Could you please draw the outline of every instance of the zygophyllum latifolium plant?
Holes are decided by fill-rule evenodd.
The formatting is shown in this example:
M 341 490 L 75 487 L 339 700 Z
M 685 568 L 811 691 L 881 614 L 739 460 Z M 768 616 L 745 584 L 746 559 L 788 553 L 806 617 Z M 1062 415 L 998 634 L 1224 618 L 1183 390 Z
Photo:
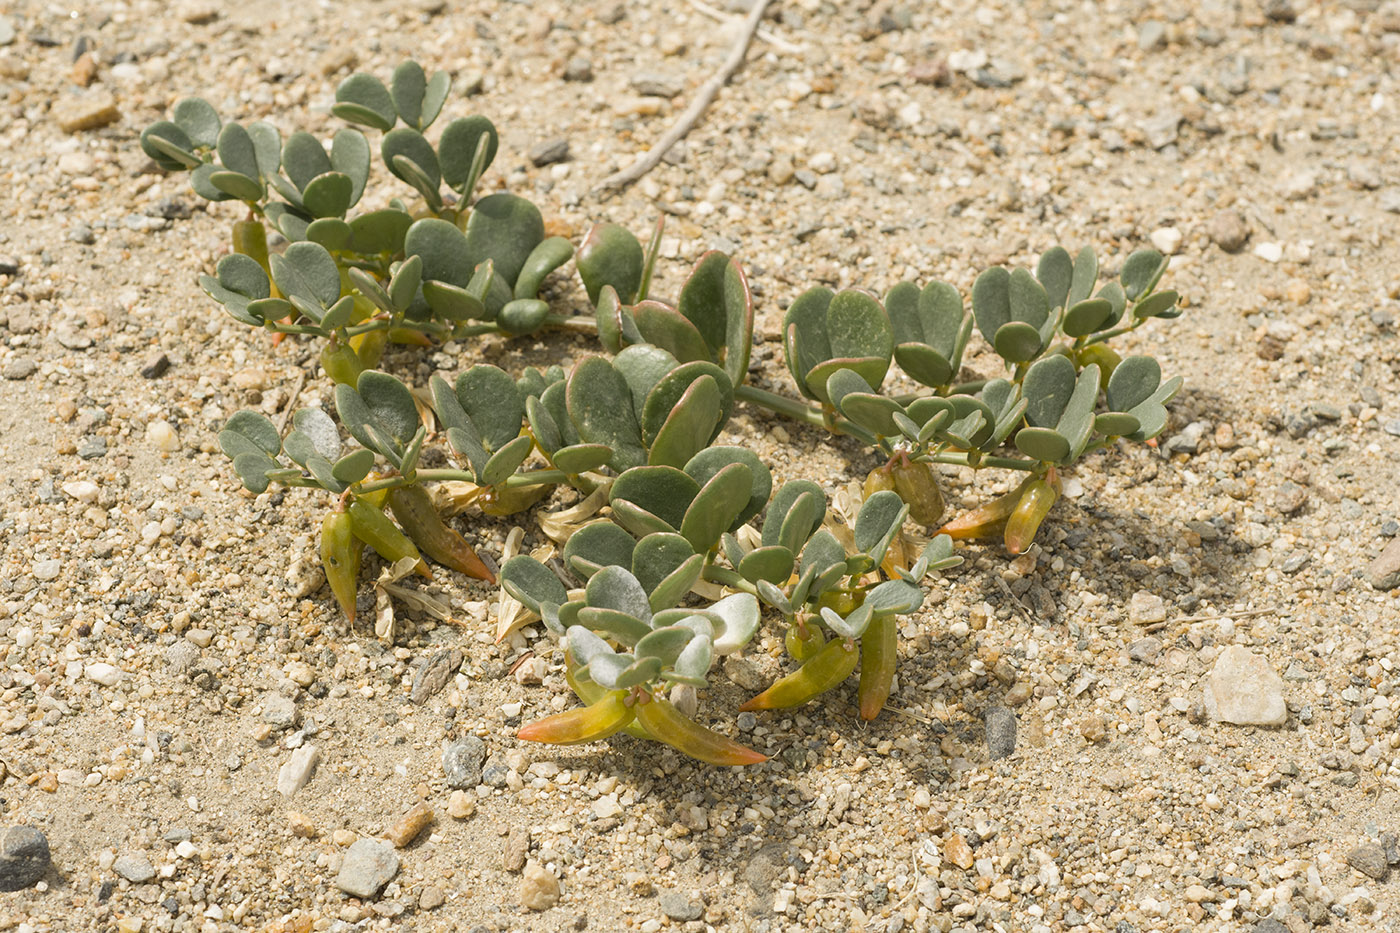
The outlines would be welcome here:
M 530 556 L 513 557 L 501 570 L 505 591 L 540 615 L 549 629 L 568 636 L 567 668 L 571 685 L 586 707 L 529 724 L 519 734 L 529 740 L 568 744 L 597 740 L 622 729 L 663 741 L 701 760 L 733 765 L 756 761 L 724 743 L 725 754 L 716 753 L 715 738 L 669 716 L 663 720 L 646 706 L 668 682 L 694 686 L 713 657 L 743 648 L 758 624 L 760 600 L 782 615 L 786 650 L 801 665 L 740 708 L 747 710 L 797 707 L 839 685 L 860 666 L 860 715 L 872 720 L 884 706 L 893 684 L 897 654 L 896 616 L 916 611 L 923 602 L 922 577 L 960 563 L 947 536 L 936 538 L 910 566 L 890 549 L 899 538 L 909 508 L 892 492 L 879 492 L 863 504 L 845 543 L 825 527 L 827 504 L 820 486 L 804 480 L 787 483 L 773 497 L 771 473 L 751 451 L 723 446 L 701 449 L 680 468 L 667 465 L 636 466 L 621 473 L 608 491 L 612 518 L 585 525 L 568 539 L 562 557 L 569 572 L 588 583 L 583 598 L 574 598 L 553 571 Z M 704 580 L 737 591 L 704 609 L 673 608 Z M 668 634 L 667 652 L 654 653 L 651 639 L 657 625 L 687 625 L 696 632 Z M 630 599 L 601 603 L 601 594 L 614 592 L 626 580 Z M 748 525 L 767 506 L 761 534 Z M 709 629 L 694 617 L 709 619 Z
M 953 539 L 1001 537 L 1012 554 L 1026 550 L 1058 495 L 1060 471 L 1116 440 L 1149 441 L 1165 429 L 1167 403 L 1180 388 L 1181 378 L 1163 380 L 1159 364 L 1148 355 L 1121 359 L 1108 343 L 1155 318 L 1172 319 L 1181 313 L 1176 292 L 1156 288 L 1169 263 L 1161 254 L 1147 249 L 1128 256 L 1116 280 L 1099 285 L 1099 263 L 1090 247 L 1073 256 L 1059 246 L 1042 255 L 1035 271 L 994 268 L 979 275 L 972 292 L 971 313 L 957 289 L 944 282 L 898 284 L 881 300 L 866 290 L 811 288 L 792 302 L 783 319 L 784 358 L 802 401 L 745 384 L 748 342 L 753 316 L 740 272 L 703 257 L 676 308 L 620 298 L 644 278 L 641 244 L 623 229 L 600 224 L 580 249 L 580 268 L 595 300 L 600 336 L 607 349 L 646 342 L 662 344 L 679 354 L 728 364 L 736 399 L 860 438 L 888 459 L 868 477 L 866 495 L 892 489 L 910 508 L 910 518 L 937 529 L 946 511 L 932 463 L 1019 470 L 1030 475 L 1015 491 L 942 527 Z M 1007 367 L 1003 377 L 966 382 L 956 381 L 975 329 Z M 898 397 L 881 389 L 893 364 L 925 389 Z
M 279 334 L 310 334 L 327 339 L 321 361 L 334 380 L 352 386 L 360 371 L 376 367 L 387 340 L 426 344 L 487 332 L 521 335 L 566 322 L 538 297 L 546 277 L 573 257 L 573 246 L 563 237 L 547 237 L 541 211 L 527 199 L 501 191 L 474 200 L 476 186 L 498 152 L 498 132 L 487 118 L 477 115 L 450 120 L 432 144 L 425 134 L 438 118 L 451 88 L 450 77 L 442 71 L 429 78 L 417 63 L 407 60 L 396 69 L 388 86 L 372 75 L 357 72 L 339 85 L 332 113 L 382 135 L 378 151 L 383 165 L 418 195 L 412 204 L 396 198 L 385 207 L 352 215 L 370 181 L 372 147 L 362 131 L 347 127 L 336 132 L 329 145 L 301 130 L 284 139 L 272 124 L 224 122 L 207 100 L 189 97 L 176 103 L 170 120 L 154 123 L 141 134 L 141 148 L 167 171 L 189 170 L 192 190 L 209 201 L 243 201 L 250 213 L 233 226 L 232 253 L 219 262 L 214 276 L 201 277 L 202 288 L 240 322 Z M 268 251 L 268 225 L 289 242 L 283 252 Z
M 358 541 L 370 545 L 391 564 L 418 553 L 404 544 L 407 539 L 434 561 L 486 580 L 492 575 L 460 536 L 442 524 L 422 483 L 449 481 L 473 485 L 472 497 L 488 515 L 509 515 L 530 507 L 561 482 L 589 492 L 635 466 L 682 467 L 704 453 L 726 425 L 733 406 L 732 386 L 724 370 L 709 362 L 681 363 L 661 348 L 639 344 L 611 359 L 587 357 L 566 374 L 562 368 L 528 369 L 517 381 L 493 365 L 474 365 L 451 382 L 435 375 L 422 399 L 394 376 L 369 369 L 336 389 L 335 403 L 340 422 L 361 447 L 347 451 L 334 421 L 318 408 L 297 412 L 292 431 L 284 441 L 268 418 L 252 411 L 239 412 L 226 424 L 219 441 L 245 488 L 260 493 L 271 483 L 322 488 L 338 498 L 323 527 L 323 562 L 336 599 L 353 620 L 358 557 L 341 556 Z M 441 432 L 458 467 L 426 470 L 418 467 L 429 432 L 422 411 L 431 410 L 434 433 Z M 382 513 L 386 505 L 402 527 L 400 534 Z M 532 455 L 544 463 L 528 469 Z

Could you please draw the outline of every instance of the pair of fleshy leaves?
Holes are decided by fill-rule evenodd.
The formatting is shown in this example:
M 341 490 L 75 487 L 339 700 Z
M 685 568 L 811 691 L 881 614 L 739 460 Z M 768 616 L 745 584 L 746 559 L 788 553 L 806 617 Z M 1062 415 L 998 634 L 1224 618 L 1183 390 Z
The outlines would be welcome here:
M 863 502 L 852 530 L 855 552 L 850 555 L 834 535 L 820 526 L 825 515 L 825 498 L 818 486 L 809 481 L 792 481 L 784 485 L 774 497 L 764 521 L 760 546 L 748 552 L 732 534 L 723 540 L 727 558 L 739 573 L 755 585 L 761 598 L 789 617 L 808 601 L 815 601 L 845 576 L 858 577 L 880 565 L 908 515 L 908 508 L 894 491 L 880 491 Z M 786 590 L 795 569 L 797 582 Z
M 361 445 L 382 455 L 402 474 L 410 477 L 416 468 L 425 434 L 413 395 L 405 384 L 392 375 L 377 370 L 368 370 L 361 373 L 354 388 L 340 383 L 335 389 L 335 405 L 341 423 Z
M 271 480 L 301 476 L 301 470 L 285 467 L 277 458 L 284 452 L 293 461 L 312 474 L 318 484 L 329 491 L 338 493 L 366 476 L 374 463 L 374 453 L 366 448 L 344 454 L 338 431 L 330 417 L 318 408 L 300 409 L 294 417 L 294 428 L 283 443 L 272 420 L 257 412 L 242 410 L 231 417 L 219 434 L 219 443 L 223 452 L 233 460 L 235 470 L 245 488 L 257 494 L 265 491 Z
M 466 198 L 497 153 L 500 138 L 492 122 L 482 116 L 454 119 L 443 129 L 436 150 L 423 134 L 439 114 L 451 87 L 451 77 L 441 71 L 429 78 L 417 63 L 408 59 L 395 69 L 389 87 L 373 75 L 359 72 L 348 77 L 338 86 L 332 112 L 348 121 L 384 132 L 380 155 L 391 172 L 417 190 L 435 213 L 444 207 L 439 188 L 443 182 Z M 406 126 L 394 128 L 400 119 Z
M 265 182 L 276 175 L 281 163 L 281 136 L 271 124 L 260 121 L 245 127 L 237 123 L 223 124 L 214 107 L 202 98 L 190 97 L 178 101 L 172 111 L 172 119 L 151 124 L 140 134 L 141 149 L 166 171 L 192 170 L 191 185 L 197 194 L 211 201 L 239 200 L 260 202 L 266 194 Z
M 1101 383 L 1101 369 L 1093 363 L 1076 374 L 1074 366 L 1066 357 L 1055 355 L 1039 360 L 1029 368 L 1023 384 L 1028 406 L 1025 413 L 1026 426 L 1017 433 L 1014 441 L 1023 454 L 1045 462 L 1068 466 L 1082 454 L 1092 435 L 1124 436 L 1134 440 L 1147 440 L 1158 435 L 1166 426 L 1165 403 L 1175 396 L 1183 381 L 1180 376 L 1162 384 L 1160 365 L 1151 356 L 1131 356 L 1117 365 L 1104 388 L 1108 411 L 1096 415 L 1094 411 Z
M 224 257 L 218 264 L 215 277 L 200 277 L 201 287 L 237 319 L 252 326 L 261 326 L 270 321 L 280 320 L 297 311 L 328 333 L 348 324 L 355 309 L 353 295 L 342 295 L 340 269 L 328 251 L 316 242 L 303 241 L 290 244 L 283 253 L 268 256 L 273 279 L 284 298 L 272 297 L 269 279 L 262 266 L 251 257 L 236 253 Z
M 702 687 L 713 656 L 735 652 L 751 639 L 759 622 L 758 601 L 748 594 L 735 594 L 701 610 L 674 608 L 674 603 L 663 600 L 629 569 L 619 565 L 600 567 L 588 579 L 583 600 L 568 601 L 565 586 L 549 569 L 532 558 L 523 555 L 511 559 L 502 568 L 501 581 L 507 592 L 541 615 L 553 631 L 568 632 L 573 659 L 588 670 L 578 673 L 609 689 L 625 689 L 663 679 Z M 620 653 L 595 632 L 632 649 Z
M 932 281 L 921 289 L 912 282 L 901 282 L 888 292 L 885 299 L 885 309 L 892 326 L 895 340 L 894 359 L 905 373 L 922 385 L 938 388 L 946 387 L 955 380 L 972 330 L 972 318 L 966 313 L 960 293 L 953 286 L 941 281 Z
M 604 285 L 595 304 L 600 343 L 615 354 L 625 347 L 646 344 L 664 349 L 682 363 L 708 362 L 722 369 L 734 387 L 746 380 L 751 352 L 753 325 L 753 303 L 747 282 L 739 263 L 722 252 L 712 251 L 702 256 L 684 283 L 676 306 L 650 298 L 633 304 L 626 303 L 611 284 Z M 589 266 L 580 247 L 580 271 Z
M 608 465 L 619 472 L 646 464 L 682 467 L 716 438 L 727 422 L 733 405 L 733 386 L 721 368 L 709 362 L 678 363 L 672 355 L 654 346 L 641 345 L 628 348 L 612 360 L 590 356 L 576 365 L 565 382 L 548 385 L 537 398 L 527 399 L 527 414 L 537 443 L 557 467 L 571 474 Z
M 716 548 L 722 535 L 734 532 L 763 509 L 772 491 L 771 471 L 751 451 L 736 447 L 712 447 L 700 450 L 682 468 L 666 465 L 640 466 L 625 470 L 613 483 L 609 494 L 614 522 L 640 538 L 655 533 L 680 534 L 697 554 L 707 554 Z
M 454 451 L 466 458 L 480 485 L 493 486 L 502 482 L 514 473 L 530 454 L 533 444 L 531 437 L 521 432 L 526 403 L 514 380 L 502 370 L 491 365 L 479 364 L 457 376 L 454 386 L 435 374 L 430 383 L 434 409 Z
M 790 372 L 800 391 L 806 397 L 830 404 L 827 382 L 839 371 L 848 370 L 858 375 L 868 386 L 878 390 L 886 375 L 895 349 L 895 332 L 886 311 L 872 294 L 851 288 L 837 293 L 818 285 L 801 294 L 788 308 L 783 321 L 785 357 Z
M 447 220 L 425 217 L 408 228 L 403 245 L 405 254 L 422 256 L 425 279 L 435 284 L 423 294 L 434 311 L 451 317 L 462 293 L 488 262 L 495 275 L 482 300 L 483 308 L 456 311 L 463 315 L 497 321 L 509 334 L 531 333 L 543 323 L 549 307 L 536 298 L 547 276 L 572 258 L 573 247 L 564 237 L 545 237 L 543 219 L 537 207 L 527 200 L 504 192 L 485 196 L 472 207 L 463 231 Z
M 874 392 L 858 374 L 851 370 L 838 370 L 828 380 L 827 389 L 832 405 L 848 419 L 882 438 L 902 436 L 913 445 L 924 445 L 934 440 L 966 450 L 975 449 L 986 451 L 995 450 L 1019 424 L 1026 407 L 1020 387 L 1004 378 L 986 383 L 978 397 L 965 394 L 917 398 L 905 406 L 887 396 Z

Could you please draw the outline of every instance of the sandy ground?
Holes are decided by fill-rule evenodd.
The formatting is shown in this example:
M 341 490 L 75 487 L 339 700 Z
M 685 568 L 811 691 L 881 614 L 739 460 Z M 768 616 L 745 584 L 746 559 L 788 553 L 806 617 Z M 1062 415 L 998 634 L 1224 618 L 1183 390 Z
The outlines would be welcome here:
M 0 19 L 0 822 L 44 832 L 54 863 L 40 885 L 0 896 L 0 930 L 1065 930 L 1400 930 L 1395 832 L 1400 829 L 1400 616 L 1395 595 L 1371 587 L 1366 568 L 1397 530 L 1397 275 L 1391 234 L 1399 208 L 1400 6 L 1373 2 L 846 3 L 782 0 L 743 70 L 672 159 L 623 196 L 599 202 L 589 187 L 660 135 L 729 48 L 740 16 L 681 3 L 344 2 L 314 5 L 16 0 Z M 667 294 L 705 248 L 734 251 L 754 283 L 766 379 L 788 391 L 776 334 L 785 304 L 811 283 L 884 289 L 904 278 L 969 284 L 981 268 L 1091 243 L 1110 268 L 1148 241 L 1174 252 L 1168 283 L 1188 299 L 1187 314 L 1126 341 L 1187 378 L 1159 450 L 1128 446 L 1094 456 L 1075 473 L 1035 561 L 1010 567 L 998 548 L 972 549 L 905 628 L 897 713 L 860 725 L 847 686 L 825 704 L 750 722 L 743 738 L 774 758 L 745 772 L 712 770 L 633 739 L 563 751 L 520 745 L 513 729 L 566 695 L 558 653 L 541 632 L 492 645 L 491 589 L 459 578 L 437 584 L 461 625 L 414 617 L 395 646 L 344 628 L 308 569 L 323 501 L 303 492 L 244 494 L 214 442 L 222 421 L 242 406 L 279 414 L 305 371 L 298 406 L 329 400 L 310 342 L 272 346 L 222 314 L 194 284 L 224 250 L 234 209 L 204 204 L 140 153 L 135 136 L 183 95 L 204 94 L 226 115 L 330 135 L 333 86 L 354 68 L 385 75 L 407 55 L 458 77 L 446 114 L 486 113 L 502 129 L 502 152 L 487 181 L 531 196 L 576 238 L 598 218 L 646 230 L 659 210 L 670 215 L 658 290 Z M 859 445 L 742 409 L 727 437 L 758 450 L 779 476 L 846 482 L 875 464 Z M 1288 721 L 1273 730 L 1213 723 L 1203 707 L 1211 670 L 1230 645 L 1246 648 L 1282 676 Z M 437 814 L 377 900 L 351 899 L 334 884 L 349 843 L 386 832 L 421 799 Z M 386 365 L 415 384 L 485 358 L 509 368 L 588 353 L 586 339 L 555 336 L 392 355 Z M 443 746 L 476 736 L 486 761 L 450 814 Z M 465 654 L 460 672 L 421 707 L 408 701 L 416 673 L 437 650 Z M 288 799 L 276 791 L 278 770 L 309 744 L 321 752 L 311 783 Z M 972 506 L 1007 480 L 947 469 L 950 498 Z M 1014 753 L 992 761 L 983 720 L 990 708 L 1015 716 Z M 457 527 L 495 555 L 510 525 L 467 514 Z M 727 728 L 744 688 L 721 679 L 701 708 Z M 525 153 L 558 136 L 569 140 L 569 161 L 535 169 Z M 527 650 L 550 662 L 543 685 L 520 684 L 510 671 Z M 560 879 L 563 897 L 543 912 L 526 908 L 542 871 Z M 767 636 L 751 654 L 761 674 L 777 669 L 780 640 Z M 59 124 L 113 105 L 106 125 L 67 134 Z M 579 286 L 561 281 L 555 304 L 583 309 Z M 170 368 L 152 379 L 140 372 L 164 353 Z

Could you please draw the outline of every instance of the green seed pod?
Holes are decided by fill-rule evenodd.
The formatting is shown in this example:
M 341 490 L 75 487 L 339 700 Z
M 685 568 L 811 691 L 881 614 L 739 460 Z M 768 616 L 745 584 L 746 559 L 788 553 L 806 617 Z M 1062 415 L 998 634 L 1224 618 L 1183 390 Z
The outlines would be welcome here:
M 357 579 L 360 567 L 363 544 L 353 533 L 351 517 L 345 512 L 332 512 L 323 519 L 321 530 L 320 553 L 325 575 L 333 595 L 350 623 L 354 623 L 356 612 Z
M 902 500 L 909 506 L 911 518 L 926 526 L 935 526 L 941 519 L 945 510 L 944 500 L 939 486 L 936 472 L 930 463 L 902 458 L 894 466 L 892 471 L 894 488 Z

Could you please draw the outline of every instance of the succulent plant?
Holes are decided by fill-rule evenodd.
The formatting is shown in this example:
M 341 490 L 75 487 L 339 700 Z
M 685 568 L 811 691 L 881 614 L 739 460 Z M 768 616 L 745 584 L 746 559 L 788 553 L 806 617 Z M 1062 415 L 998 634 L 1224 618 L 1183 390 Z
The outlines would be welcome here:
M 567 322 L 538 297 L 547 276 L 573 258 L 573 246 L 564 237 L 547 237 L 541 211 L 523 197 L 500 191 L 473 201 L 473 191 L 498 152 L 499 138 L 493 123 L 479 115 L 450 120 L 433 146 L 423 134 L 439 115 L 452 85 L 446 72 L 428 77 L 417 63 L 407 60 L 395 70 L 390 86 L 363 72 L 350 76 L 338 87 L 334 114 L 383 134 L 378 152 L 385 167 L 423 199 L 417 208 L 395 198 L 388 207 L 351 216 L 370 179 L 372 148 L 364 133 L 348 127 L 337 131 L 329 146 L 300 130 L 284 140 L 270 123 L 223 123 L 211 104 L 197 97 L 177 102 L 170 120 L 152 124 L 141 135 L 141 148 L 167 171 L 190 170 L 194 192 L 212 201 L 240 200 L 249 207 L 249 218 L 233 225 L 233 254 L 220 261 L 215 275 L 201 278 L 202 288 L 240 322 L 279 333 L 318 335 L 331 341 L 322 361 L 334 380 L 352 384 L 360 371 L 377 366 L 385 339 L 421 343 L 491 331 L 518 336 Z M 283 254 L 269 253 L 265 222 L 289 242 Z

